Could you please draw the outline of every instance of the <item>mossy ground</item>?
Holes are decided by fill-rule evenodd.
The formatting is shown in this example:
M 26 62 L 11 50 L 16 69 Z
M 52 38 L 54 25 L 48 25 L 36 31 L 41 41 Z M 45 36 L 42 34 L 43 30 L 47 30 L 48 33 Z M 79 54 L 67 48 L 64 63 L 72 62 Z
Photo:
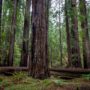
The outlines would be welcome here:
M 79 78 L 70 80 L 67 80 L 61 79 L 57 77 L 58 78 L 52 77 L 51 77 L 48 79 L 42 80 L 34 79 L 30 77 L 24 73 L 20 72 L 22 73 L 14 73 L 13 76 L 0 76 L 0 90 L 68 90 L 64 88 L 67 86 L 71 86 L 70 87 L 74 85 L 81 86 L 79 85 L 83 84 L 86 85 L 84 84 L 89 84 L 90 86 L 90 81 L 83 78 Z

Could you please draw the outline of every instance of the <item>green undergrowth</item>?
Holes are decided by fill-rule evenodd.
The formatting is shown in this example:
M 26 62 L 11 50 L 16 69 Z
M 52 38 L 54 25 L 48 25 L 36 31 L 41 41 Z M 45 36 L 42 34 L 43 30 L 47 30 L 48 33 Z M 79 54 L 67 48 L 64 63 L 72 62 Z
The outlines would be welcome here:
M 88 74 L 83 74 L 82 77 L 83 78 L 87 80 L 90 80 L 90 73 Z
M 4 75 L 0 76 L 0 88 L 4 88 L 4 90 L 48 90 L 48 86 L 49 87 L 53 88 L 51 87 L 55 85 L 56 86 L 62 87 L 60 86 L 71 84 L 79 84 L 83 81 L 85 81 L 81 78 L 71 80 L 67 80 L 61 79 L 57 77 L 58 78 L 53 77 L 53 76 L 48 79 L 43 80 L 35 79 L 32 78 L 28 76 L 28 74 L 24 72 L 18 72 L 20 73 L 15 73 L 11 76 L 2 76 Z

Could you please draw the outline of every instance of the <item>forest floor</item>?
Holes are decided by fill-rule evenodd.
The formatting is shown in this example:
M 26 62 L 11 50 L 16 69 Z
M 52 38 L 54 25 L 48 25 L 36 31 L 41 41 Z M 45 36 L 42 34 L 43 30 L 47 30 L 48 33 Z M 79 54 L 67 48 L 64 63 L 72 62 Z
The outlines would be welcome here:
M 85 76 L 80 78 L 78 78 L 67 80 L 52 76 L 48 79 L 43 80 L 33 79 L 30 77 L 25 73 L 19 72 L 21 73 L 15 73 L 11 76 L 7 76 L 1 75 L 0 78 L 0 90 L 90 90 L 90 75 Z

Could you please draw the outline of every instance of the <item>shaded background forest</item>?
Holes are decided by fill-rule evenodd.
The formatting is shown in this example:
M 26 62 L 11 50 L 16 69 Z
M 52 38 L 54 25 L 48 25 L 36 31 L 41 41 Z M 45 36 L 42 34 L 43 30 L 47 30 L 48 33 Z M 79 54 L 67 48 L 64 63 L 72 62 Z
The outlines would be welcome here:
M 31 4 L 30 9 L 27 5 L 26 0 L 18 0 L 18 2 L 16 6 L 16 17 L 12 17 L 13 12 L 15 9 L 15 7 L 13 10 L 13 2 L 10 0 L 3 0 L 2 7 L 1 28 L 0 33 L 0 40 L 1 38 L 0 45 L 0 62 L 1 66 L 6 65 L 7 67 L 8 56 L 10 47 L 11 37 L 13 40 L 14 36 L 10 36 L 15 34 L 14 50 L 14 53 L 12 52 L 14 56 L 13 64 L 14 66 L 18 66 L 20 65 L 22 49 L 23 45 L 22 46 L 23 41 L 29 41 L 29 47 L 27 51 L 29 54 L 29 58 L 31 55 L 30 56 L 31 49 L 31 45 L 32 31 L 31 26 L 32 28 L 32 22 L 31 24 L 32 18 L 32 6 Z M 66 20 L 65 9 L 69 10 L 70 8 L 69 2 L 67 2 L 67 8 L 65 8 L 65 0 L 51 0 L 49 4 L 49 20 L 48 27 L 49 25 L 48 36 L 48 50 L 49 66 L 52 67 L 67 67 L 68 65 L 68 59 L 67 42 L 66 23 Z M 76 10 L 75 8 L 74 12 L 68 11 L 69 13 L 68 15 L 69 17 L 75 15 L 75 13 L 77 13 L 78 25 L 79 39 L 80 55 L 81 57 L 82 65 L 84 68 L 83 62 L 84 64 L 83 57 L 83 47 L 82 43 L 83 39 L 83 34 L 81 24 L 81 20 L 82 22 L 84 17 L 80 14 L 79 6 L 79 2 L 77 0 Z M 30 28 L 29 32 L 29 36 L 26 40 L 26 36 L 24 39 L 23 35 L 25 34 L 24 29 L 23 31 L 24 25 L 24 20 L 26 11 L 25 10 L 26 7 L 28 7 L 30 12 L 29 13 L 27 12 L 30 16 L 29 21 L 30 26 L 28 27 L 26 23 L 26 27 Z M 88 25 L 89 37 L 90 35 L 90 1 L 87 0 L 86 3 L 86 8 L 87 16 L 86 16 L 88 21 Z M 16 25 L 15 28 L 15 33 L 12 31 L 12 27 L 13 23 Z M 70 26 L 73 23 L 69 23 Z M 14 4 L 15 6 L 15 1 Z M 28 15 L 26 16 L 28 17 Z M 14 19 L 16 18 L 16 20 Z M 22 33 L 24 32 L 24 34 Z M 14 34 L 12 34 L 13 32 Z

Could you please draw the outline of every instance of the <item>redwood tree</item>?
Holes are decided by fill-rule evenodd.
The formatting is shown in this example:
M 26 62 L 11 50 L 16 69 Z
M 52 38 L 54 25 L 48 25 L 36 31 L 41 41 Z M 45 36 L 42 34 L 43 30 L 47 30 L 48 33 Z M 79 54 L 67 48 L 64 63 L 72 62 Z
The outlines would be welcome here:
M 25 15 L 24 24 L 23 37 L 23 41 L 22 50 L 21 61 L 20 65 L 23 66 L 27 66 L 27 64 L 29 53 L 29 36 L 30 22 L 30 10 L 31 0 L 26 0 L 26 4 Z
M 70 25 L 69 20 L 70 22 L 69 18 L 70 20 L 69 15 L 69 0 L 65 0 L 65 16 L 66 28 L 67 41 L 67 46 L 68 58 L 68 66 L 71 66 L 71 51 L 70 38 Z
M 1 33 L 2 33 L 1 28 L 1 23 L 2 11 L 2 0 L 0 0 L 0 63 L 1 65 L 1 54 L 2 56 L 1 51 L 1 38 L 2 34 Z
M 32 77 L 37 78 L 43 79 L 47 77 L 48 77 L 49 73 L 48 72 L 48 60 L 47 55 L 48 57 L 47 52 L 47 39 L 48 25 L 47 26 L 48 22 L 48 18 L 47 20 L 48 16 L 47 11 L 48 10 L 47 7 L 47 0 L 32 0 L 32 48 L 31 55 L 32 53 L 31 57 L 31 61 L 30 64 L 31 68 L 30 69 L 30 73 Z
M 1 23 L 2 11 L 2 0 L 0 0 L 0 46 L 1 44 Z
M 83 34 L 82 38 L 83 36 L 83 58 L 84 64 L 84 68 L 90 68 L 90 42 L 89 37 L 88 28 L 87 15 L 86 5 L 86 1 L 84 0 L 80 0 L 79 2 L 80 10 L 80 14 L 82 18 L 81 21 L 81 26 Z
M 80 53 L 79 40 L 78 29 L 78 25 L 77 14 L 76 1 L 77 0 L 71 0 L 71 32 L 70 30 L 71 36 L 70 34 L 71 40 L 70 39 L 71 43 L 71 59 L 72 67 L 81 67 L 81 60 Z
M 12 15 L 11 26 L 9 40 L 9 48 L 8 59 L 7 64 L 8 66 L 12 66 L 13 65 L 14 55 L 14 45 L 15 39 L 16 25 L 16 19 L 17 5 L 17 1 L 19 0 L 14 0 L 12 1 L 13 7 L 13 11 Z

